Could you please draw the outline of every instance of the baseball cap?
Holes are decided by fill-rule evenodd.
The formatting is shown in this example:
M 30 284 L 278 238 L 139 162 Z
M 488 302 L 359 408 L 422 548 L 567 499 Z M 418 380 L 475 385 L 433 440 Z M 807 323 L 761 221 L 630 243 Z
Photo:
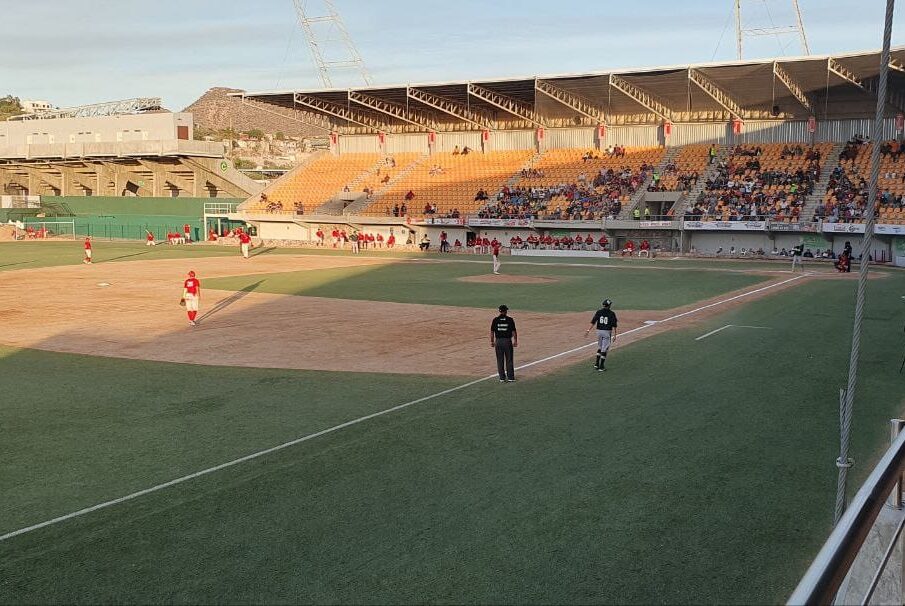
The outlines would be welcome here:
M 508 306 L 504 305 L 500 305 L 498 309 L 499 309 L 500 312 L 504 312 L 509 310 Z
M 188 274 L 189 277 L 195 277 L 195 272 L 193 271 L 189 271 Z
M 602 306 L 606 307 L 610 307 L 612 305 L 612 301 L 608 299 L 606 299 L 602 302 Z

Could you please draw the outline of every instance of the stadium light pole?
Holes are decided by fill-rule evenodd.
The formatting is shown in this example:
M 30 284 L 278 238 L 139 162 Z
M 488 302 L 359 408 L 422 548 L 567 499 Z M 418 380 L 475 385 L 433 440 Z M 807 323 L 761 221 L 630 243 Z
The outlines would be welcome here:
M 839 522 L 846 508 L 846 492 L 847 472 L 853 463 L 848 455 L 850 440 L 854 396 L 857 383 L 857 376 L 864 311 L 865 293 L 869 271 L 869 261 L 875 221 L 875 207 L 878 187 L 880 152 L 880 143 L 882 138 L 890 57 L 891 37 L 895 0 L 887 0 L 885 18 L 875 119 L 871 137 L 871 163 L 864 237 L 861 244 L 861 255 L 859 271 L 847 386 L 840 393 L 840 455 L 836 462 L 838 469 L 838 476 L 834 526 Z

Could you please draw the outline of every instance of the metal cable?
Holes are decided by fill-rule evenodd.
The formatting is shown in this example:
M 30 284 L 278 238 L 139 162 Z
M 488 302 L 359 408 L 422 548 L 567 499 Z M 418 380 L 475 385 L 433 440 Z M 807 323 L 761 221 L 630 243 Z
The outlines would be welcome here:
M 836 463 L 839 468 L 834 525 L 839 521 L 845 509 L 847 470 L 852 464 L 848 456 L 850 439 L 854 397 L 856 387 L 866 288 L 869 270 L 869 260 L 875 221 L 875 211 L 879 174 L 880 151 L 883 129 L 890 55 L 891 34 L 895 0 L 887 0 L 875 120 L 871 137 L 871 168 L 865 222 L 865 233 L 862 241 L 854 320 L 847 386 L 840 395 L 842 402 L 840 413 L 841 436 L 840 445 L 840 455 Z

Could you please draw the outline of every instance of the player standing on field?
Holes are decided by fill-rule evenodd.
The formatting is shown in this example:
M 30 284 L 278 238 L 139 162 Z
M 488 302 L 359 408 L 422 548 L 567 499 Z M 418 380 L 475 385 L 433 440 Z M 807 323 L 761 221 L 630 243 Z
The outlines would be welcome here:
M 499 258 L 501 247 L 500 243 L 495 240 L 492 249 L 493 274 L 499 274 L 499 270 L 501 266 Z
M 602 302 L 602 308 L 598 310 L 593 317 L 590 326 L 586 332 L 586 337 L 591 330 L 596 328 L 598 337 L 598 347 L 595 364 L 595 368 L 600 372 L 605 371 L 605 363 L 608 351 L 612 342 L 616 339 L 617 318 L 615 313 L 610 308 L 612 303 L 608 298 Z
M 242 256 L 246 259 L 250 258 L 249 257 L 249 253 L 251 238 L 248 233 L 243 230 L 238 235 L 240 243 L 240 248 Z
M 85 256 L 83 262 L 83 263 L 88 264 L 92 264 L 92 248 L 91 237 L 87 236 L 84 243 L 84 252 Z
M 797 263 L 799 269 L 803 270 L 803 258 L 804 244 L 800 243 L 792 248 L 791 254 L 792 256 L 792 271 L 794 271 Z
M 513 348 L 517 347 L 518 339 L 514 318 L 508 317 L 508 308 L 505 304 L 498 307 L 500 314 L 491 322 L 490 337 L 490 344 L 495 351 L 499 378 L 501 382 L 514 382 L 514 353 Z
M 184 281 L 182 298 L 181 302 L 185 305 L 189 322 L 191 326 L 196 326 L 196 319 L 200 304 L 201 292 L 201 287 L 200 280 L 196 279 L 194 271 L 189 271 L 187 279 Z

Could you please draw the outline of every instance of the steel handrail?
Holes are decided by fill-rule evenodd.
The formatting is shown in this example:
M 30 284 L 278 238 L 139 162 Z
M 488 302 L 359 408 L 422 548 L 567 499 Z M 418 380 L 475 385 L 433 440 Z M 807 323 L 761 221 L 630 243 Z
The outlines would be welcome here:
M 846 511 L 788 600 L 789 605 L 815 605 L 832 604 L 836 594 L 875 521 L 897 483 L 905 466 L 905 431 L 903 431 L 886 452 L 852 500 Z

